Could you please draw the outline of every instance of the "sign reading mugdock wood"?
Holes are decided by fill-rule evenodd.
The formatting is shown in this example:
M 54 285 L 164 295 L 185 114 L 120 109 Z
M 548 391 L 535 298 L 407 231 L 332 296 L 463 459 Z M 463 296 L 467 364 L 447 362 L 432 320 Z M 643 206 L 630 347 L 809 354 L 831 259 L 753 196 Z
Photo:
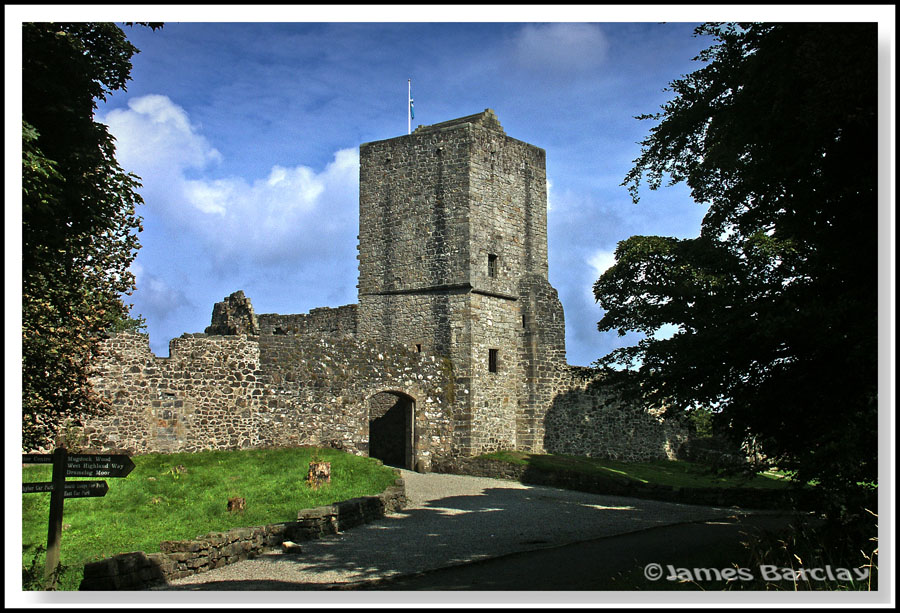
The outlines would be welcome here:
M 126 477 L 136 466 L 129 456 L 122 454 L 66 454 L 66 477 Z M 54 457 L 50 454 L 23 454 L 23 464 L 51 464 Z
M 64 448 L 58 448 L 51 454 L 23 454 L 22 460 L 23 464 L 53 464 L 51 482 L 23 483 L 23 493 L 51 492 L 45 575 L 50 589 L 56 581 L 55 572 L 59 562 L 64 498 L 104 497 L 109 488 L 106 481 L 66 481 L 66 477 L 125 477 L 136 467 L 130 457 L 122 454 L 68 454 Z

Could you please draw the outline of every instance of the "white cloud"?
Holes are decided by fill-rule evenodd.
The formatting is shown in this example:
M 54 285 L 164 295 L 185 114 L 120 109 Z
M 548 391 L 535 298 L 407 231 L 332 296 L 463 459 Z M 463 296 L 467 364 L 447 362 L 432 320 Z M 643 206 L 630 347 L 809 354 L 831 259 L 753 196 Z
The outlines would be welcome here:
M 552 183 L 549 177 L 546 179 L 547 201 L 547 212 L 549 213 L 553 208 Z
M 604 250 L 597 250 L 587 259 L 587 263 L 594 269 L 595 274 L 595 278 L 599 278 L 604 272 L 616 263 L 614 251 Z
M 217 180 L 212 182 L 200 181 L 186 181 L 184 187 L 185 194 L 188 200 L 196 208 L 203 213 L 223 215 L 227 212 L 223 203 L 230 200 L 235 190 L 230 181 Z
M 271 166 L 257 178 L 222 174 L 216 163 L 223 159 L 184 109 L 165 96 L 151 95 L 130 100 L 127 108 L 109 112 L 102 118 L 117 140 L 117 159 L 125 169 L 141 177 L 144 206 L 137 211 L 145 217 L 142 247 L 132 268 L 138 287 L 131 298 L 135 311 L 147 319 L 152 349 L 160 356 L 167 352 L 167 340 L 188 331 L 200 331 L 207 325 L 211 304 L 237 289 L 247 290 L 259 312 L 298 312 L 324 304 L 327 295 L 344 304 L 355 297 L 355 287 L 345 280 L 354 274 L 358 203 L 358 149 L 339 149 L 324 167 L 284 163 Z
M 518 33 L 513 43 L 514 60 L 521 67 L 548 77 L 566 76 L 594 69 L 604 62 L 609 44 L 606 37 L 598 25 L 587 23 L 552 23 L 548 24 L 526 24 Z
M 355 236 L 358 186 L 358 152 L 355 148 L 336 151 L 332 161 L 321 171 L 302 165 L 292 166 L 274 165 L 266 177 L 251 181 L 242 177 L 206 178 L 202 172 L 223 157 L 191 123 L 186 111 L 165 96 L 149 95 L 130 100 L 127 108 L 110 111 L 103 120 L 117 139 L 117 158 L 124 167 L 142 177 L 145 204 L 187 241 L 186 233 L 202 240 L 220 264 L 237 258 L 270 262 L 278 258 L 332 251 L 336 234 Z
M 148 95 L 128 101 L 128 109 L 114 109 L 98 120 L 109 125 L 110 131 L 116 138 L 116 158 L 124 168 L 135 171 L 141 176 L 148 175 L 152 177 L 169 173 L 179 173 L 188 168 L 202 169 L 211 163 L 219 162 L 222 157 L 190 123 L 187 113 L 164 95 Z

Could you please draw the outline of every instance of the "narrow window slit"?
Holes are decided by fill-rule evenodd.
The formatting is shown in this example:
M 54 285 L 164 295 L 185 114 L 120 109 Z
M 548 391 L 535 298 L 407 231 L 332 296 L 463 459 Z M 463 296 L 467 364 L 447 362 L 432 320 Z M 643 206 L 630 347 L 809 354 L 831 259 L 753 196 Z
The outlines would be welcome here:
M 494 279 L 497 275 L 497 262 L 498 256 L 494 254 L 488 254 L 488 276 Z

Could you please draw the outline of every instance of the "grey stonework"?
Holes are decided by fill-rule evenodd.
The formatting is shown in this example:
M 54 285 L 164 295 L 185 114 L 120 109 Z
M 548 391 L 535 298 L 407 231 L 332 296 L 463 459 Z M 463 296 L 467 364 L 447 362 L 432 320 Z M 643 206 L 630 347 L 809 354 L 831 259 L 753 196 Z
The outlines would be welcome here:
M 95 389 L 113 402 L 114 412 L 87 422 L 84 430 L 88 448 L 124 450 L 133 453 L 189 451 L 277 446 L 324 445 L 366 455 L 368 446 L 368 398 L 387 390 L 415 400 L 415 461 L 430 463 L 431 456 L 450 454 L 450 403 L 445 399 L 451 392 L 447 370 L 441 359 L 431 354 L 412 352 L 401 346 L 380 346 L 349 336 L 335 338 L 324 334 L 237 336 L 186 335 L 170 341 L 170 358 L 153 356 L 146 336 L 126 332 L 109 338 L 95 359 Z
M 457 398 L 455 438 L 461 456 L 518 447 L 518 428 L 528 421 L 521 416 L 534 411 L 530 396 L 521 392 L 526 366 L 520 349 L 528 335 L 538 339 L 534 317 L 525 318 L 520 287 L 526 277 L 534 284 L 547 283 L 546 190 L 545 151 L 507 136 L 491 110 L 432 126 L 420 126 L 413 134 L 360 146 L 359 336 L 380 342 L 393 341 L 410 346 L 421 346 L 451 359 L 458 379 L 470 392 Z M 490 350 L 496 351 L 496 372 L 489 372 Z
M 399 438 L 371 441 L 380 450 L 406 444 L 402 465 L 423 470 L 460 458 L 500 449 L 646 459 L 672 456 L 686 437 L 677 424 L 617 402 L 592 370 L 566 364 L 564 312 L 556 291 L 548 282 L 545 150 L 507 136 L 492 110 L 419 129 L 412 134 L 360 145 L 360 203 L 358 304 L 316 309 L 305 315 L 254 314 L 250 300 L 238 291 L 216 305 L 208 332 L 171 340 L 169 359 L 152 355 L 146 337 L 126 333 L 108 339 L 96 359 L 96 387 L 113 403 L 113 413 L 85 424 L 90 446 L 148 452 L 313 444 L 336 446 L 358 454 L 370 453 L 370 422 Z
M 238 291 L 229 296 L 222 302 L 214 304 L 211 324 L 204 332 L 211 335 L 232 335 L 243 334 L 254 335 L 259 334 L 259 324 L 249 299 L 245 297 L 243 291 Z
M 352 304 L 334 308 L 324 307 L 313 309 L 307 314 L 293 314 L 289 315 L 269 314 L 258 314 L 259 328 L 259 333 L 280 335 L 291 334 L 295 335 L 316 332 L 321 332 L 339 335 L 356 334 L 357 328 L 357 304 Z

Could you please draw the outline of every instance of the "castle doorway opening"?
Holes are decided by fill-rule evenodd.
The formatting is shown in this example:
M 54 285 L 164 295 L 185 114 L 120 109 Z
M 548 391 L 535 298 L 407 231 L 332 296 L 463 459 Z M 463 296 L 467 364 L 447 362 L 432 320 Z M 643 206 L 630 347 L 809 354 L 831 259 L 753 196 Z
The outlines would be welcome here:
M 369 400 L 369 456 L 380 459 L 386 465 L 407 469 L 413 469 L 413 442 L 414 438 L 413 418 L 415 402 L 413 398 L 400 392 L 382 392 L 372 396 Z

